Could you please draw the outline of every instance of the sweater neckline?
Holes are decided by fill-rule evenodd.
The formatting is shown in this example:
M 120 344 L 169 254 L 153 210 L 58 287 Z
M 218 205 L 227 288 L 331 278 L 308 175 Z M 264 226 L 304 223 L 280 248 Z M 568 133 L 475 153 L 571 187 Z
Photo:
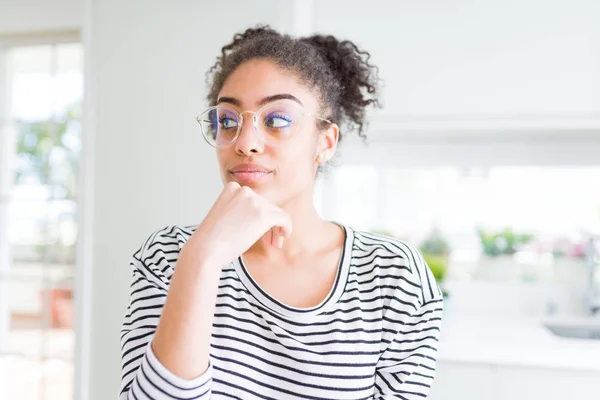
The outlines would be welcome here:
M 338 224 L 344 231 L 345 237 L 341 255 L 338 265 L 335 280 L 328 294 L 321 303 L 313 307 L 308 308 L 294 307 L 286 304 L 277 299 L 264 290 L 254 279 L 250 274 L 245 265 L 241 256 L 234 261 L 234 268 L 239 278 L 249 292 L 254 297 L 264 306 L 276 313 L 282 316 L 295 319 L 303 319 L 317 315 L 325 312 L 338 302 L 344 291 L 347 282 L 353 244 L 354 238 L 354 233 L 352 229 L 343 225 Z

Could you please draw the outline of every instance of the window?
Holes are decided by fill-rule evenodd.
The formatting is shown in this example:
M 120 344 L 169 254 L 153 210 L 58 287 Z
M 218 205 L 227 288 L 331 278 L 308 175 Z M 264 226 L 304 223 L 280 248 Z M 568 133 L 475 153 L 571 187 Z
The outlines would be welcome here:
M 73 399 L 74 348 L 73 315 L 73 294 L 77 229 L 77 179 L 81 137 L 80 115 L 83 92 L 83 53 L 81 43 L 62 43 L 0 47 L 0 172 L 0 303 L 0 370 L 12 372 L 0 374 L 0 386 L 9 399 Z

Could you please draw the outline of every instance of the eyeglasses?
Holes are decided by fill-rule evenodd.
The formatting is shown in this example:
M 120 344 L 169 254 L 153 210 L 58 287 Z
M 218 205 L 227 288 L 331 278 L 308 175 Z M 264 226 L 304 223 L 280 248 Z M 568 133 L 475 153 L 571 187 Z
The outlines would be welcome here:
M 332 124 L 330 120 L 305 112 L 302 108 L 283 103 L 279 104 L 268 104 L 257 112 L 249 111 L 237 112 L 230 108 L 223 106 L 211 107 L 195 118 L 201 127 L 203 135 L 208 144 L 216 148 L 225 148 L 233 145 L 239 136 L 243 125 L 243 114 L 252 114 L 252 121 L 256 134 L 262 142 L 273 146 L 277 146 L 289 140 L 299 128 L 305 117 L 311 117 Z

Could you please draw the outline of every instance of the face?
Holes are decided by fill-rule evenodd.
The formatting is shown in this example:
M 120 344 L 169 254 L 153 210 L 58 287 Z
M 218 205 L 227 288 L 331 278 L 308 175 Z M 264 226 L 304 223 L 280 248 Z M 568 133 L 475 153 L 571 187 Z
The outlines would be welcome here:
M 288 139 L 275 145 L 264 142 L 254 128 L 252 113 L 243 113 L 243 121 L 239 135 L 234 143 L 228 147 L 217 149 L 217 157 L 223 182 L 237 181 L 241 185 L 250 187 L 273 203 L 281 206 L 297 198 L 311 198 L 318 164 L 331 158 L 335 152 L 338 136 L 338 127 L 334 124 L 329 124 L 325 130 L 317 130 L 318 120 L 304 113 L 319 116 L 319 102 L 315 94 L 292 73 L 282 69 L 272 62 L 265 60 L 252 60 L 241 65 L 228 77 L 218 95 L 217 105 L 227 107 L 239 113 L 246 111 L 256 112 L 268 105 L 273 105 L 269 112 L 261 114 L 258 123 L 259 128 L 263 121 L 272 126 L 283 126 L 289 124 L 296 124 L 292 134 Z M 300 113 L 287 115 L 281 112 L 287 109 L 296 109 Z

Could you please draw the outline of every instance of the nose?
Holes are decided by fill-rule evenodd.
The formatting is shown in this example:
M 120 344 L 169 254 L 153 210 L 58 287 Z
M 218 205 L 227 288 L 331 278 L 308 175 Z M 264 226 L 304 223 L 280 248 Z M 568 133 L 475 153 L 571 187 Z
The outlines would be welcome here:
M 242 125 L 238 136 L 235 143 L 235 149 L 238 154 L 246 156 L 253 154 L 258 154 L 263 152 L 264 145 L 260 139 L 258 134 L 256 131 L 256 126 L 255 122 L 256 114 L 247 114 L 242 120 Z

